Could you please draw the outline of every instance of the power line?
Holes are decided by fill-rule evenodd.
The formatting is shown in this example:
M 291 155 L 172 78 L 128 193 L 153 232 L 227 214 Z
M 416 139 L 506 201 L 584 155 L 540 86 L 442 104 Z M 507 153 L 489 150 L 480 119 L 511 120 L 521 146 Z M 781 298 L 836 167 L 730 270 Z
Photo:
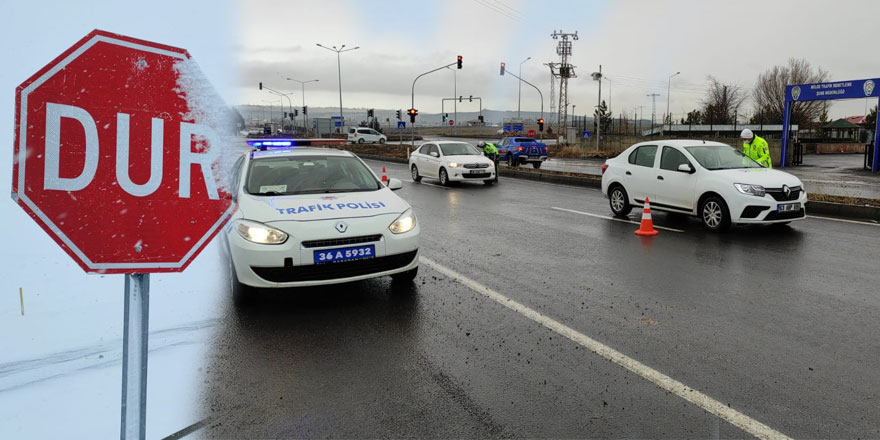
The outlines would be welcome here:
M 518 17 L 516 17 L 500 8 L 488 2 L 488 0 L 473 0 L 481 5 L 494 11 L 514 21 L 518 22 L 523 21 Z

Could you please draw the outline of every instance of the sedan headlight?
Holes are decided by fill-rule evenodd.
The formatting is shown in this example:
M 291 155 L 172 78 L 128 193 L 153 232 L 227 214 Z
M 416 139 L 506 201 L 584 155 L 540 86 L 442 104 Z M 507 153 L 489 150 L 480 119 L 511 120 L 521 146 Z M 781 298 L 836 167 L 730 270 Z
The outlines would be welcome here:
M 759 185 L 747 184 L 735 183 L 734 185 L 738 191 L 744 194 L 748 194 L 760 197 L 763 197 L 765 194 L 765 190 L 763 186 Z
M 390 231 L 395 234 L 400 234 L 405 233 L 410 231 L 415 228 L 416 222 L 416 218 L 411 208 L 410 208 L 399 216 L 389 227 Z
M 261 244 L 283 244 L 288 238 L 288 234 L 279 230 L 260 223 L 244 220 L 237 220 L 235 224 L 236 229 L 241 237 L 251 242 Z
M 449 162 L 448 165 L 451 168 L 456 168 L 460 166 L 461 165 L 455 162 Z

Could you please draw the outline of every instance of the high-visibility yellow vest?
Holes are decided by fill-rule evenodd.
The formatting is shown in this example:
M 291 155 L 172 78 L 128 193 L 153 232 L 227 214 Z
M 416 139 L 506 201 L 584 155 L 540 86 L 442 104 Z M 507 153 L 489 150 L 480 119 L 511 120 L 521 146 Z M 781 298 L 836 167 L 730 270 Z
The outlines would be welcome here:
M 772 162 L 769 151 L 769 147 L 767 141 L 759 136 L 755 135 L 752 141 L 743 143 L 743 154 L 755 161 L 769 168 L 772 168 Z

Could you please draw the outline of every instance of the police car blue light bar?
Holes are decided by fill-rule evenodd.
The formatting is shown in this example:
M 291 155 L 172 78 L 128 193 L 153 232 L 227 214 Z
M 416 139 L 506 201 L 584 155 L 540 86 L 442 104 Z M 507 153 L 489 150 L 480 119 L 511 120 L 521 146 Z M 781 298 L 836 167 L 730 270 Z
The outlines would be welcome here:
M 247 140 L 246 143 L 250 146 L 256 148 L 264 149 L 268 147 L 290 147 L 294 145 L 294 139 L 255 139 L 253 140 Z

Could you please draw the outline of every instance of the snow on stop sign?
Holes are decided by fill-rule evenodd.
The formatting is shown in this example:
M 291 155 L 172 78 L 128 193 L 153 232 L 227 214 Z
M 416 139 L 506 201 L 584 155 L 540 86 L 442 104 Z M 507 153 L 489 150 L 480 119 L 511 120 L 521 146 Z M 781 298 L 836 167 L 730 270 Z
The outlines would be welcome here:
M 222 135 L 215 114 L 226 110 L 210 108 L 220 102 L 185 50 L 95 30 L 24 82 L 16 89 L 16 122 L 12 197 L 86 272 L 115 273 L 181 272 L 222 227 L 232 213 L 231 197 L 219 180 Z

